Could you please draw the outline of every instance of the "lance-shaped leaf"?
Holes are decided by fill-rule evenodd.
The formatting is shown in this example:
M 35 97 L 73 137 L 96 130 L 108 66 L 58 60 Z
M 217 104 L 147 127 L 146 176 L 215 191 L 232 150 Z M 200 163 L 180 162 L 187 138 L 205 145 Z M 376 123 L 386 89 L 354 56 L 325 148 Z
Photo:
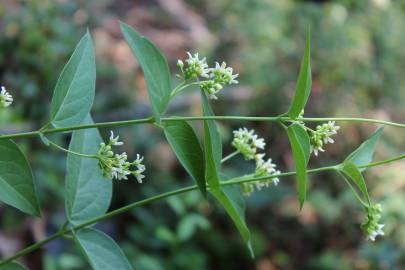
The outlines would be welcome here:
M 204 157 L 202 149 L 198 139 L 193 129 L 187 122 L 178 120 L 180 121 L 169 121 L 164 124 L 164 132 L 166 137 L 168 141 L 175 153 L 180 162 L 193 179 L 194 179 L 203 195 L 206 196 L 205 172 L 205 168 Z
M 293 119 L 297 118 L 305 106 L 309 97 L 311 90 L 312 83 L 312 79 L 310 61 L 310 31 L 308 27 L 306 38 L 306 44 L 305 49 L 304 56 L 302 60 L 299 74 L 298 79 L 296 84 L 295 93 L 292 103 L 289 109 L 288 114 Z
M 353 163 L 349 162 L 345 162 L 339 166 L 338 169 L 351 179 L 356 185 L 357 187 L 361 192 L 363 196 L 367 201 L 370 205 L 370 200 L 368 192 L 365 181 L 360 171 L 357 166 Z
M 308 135 L 305 129 L 299 123 L 294 123 L 287 128 L 287 132 L 288 136 L 291 146 L 295 164 L 297 184 L 297 189 L 299 197 L 300 206 L 301 210 L 306 199 L 307 179 L 307 165 L 309 161 L 310 153 L 310 140 Z
M 354 164 L 358 167 L 370 163 L 373 159 L 373 155 L 376 148 L 376 145 L 383 131 L 383 127 L 379 127 L 375 132 L 369 139 L 364 142 L 354 151 L 346 158 L 344 162 L 350 162 Z M 364 168 L 360 168 L 359 167 L 360 171 L 364 171 L 366 169 Z
M 19 264 L 14 262 L 11 262 L 2 266 L 0 266 L 0 270 L 26 270 L 28 269 L 23 266 Z
M 111 180 L 104 178 L 96 159 L 83 157 L 69 153 L 67 159 L 67 171 L 65 187 L 65 204 L 67 216 L 71 224 L 76 225 L 90 219 L 103 214 L 108 210 L 112 194 L 112 184 Z M 84 129 L 75 131 L 73 133 L 69 148 L 72 151 L 85 154 L 96 154 L 102 141 L 101 137 L 97 129 Z M 89 124 L 94 123 L 88 114 L 83 124 Z
M 0 140 L 0 201 L 1 201 L 31 215 L 40 216 L 40 212 L 38 200 L 34 183 L 33 175 L 27 159 L 17 145 L 11 140 Z
M 219 172 L 220 173 L 222 153 L 222 143 L 220 135 L 218 129 L 214 120 L 204 120 L 204 145 L 205 167 L 205 177 L 208 184 L 212 191 L 221 189 L 219 184 L 220 180 Z M 205 92 L 201 91 L 203 114 L 205 116 L 213 116 L 214 114 L 210 105 L 207 97 Z
M 83 229 L 74 235 L 75 239 L 80 246 L 82 250 L 89 262 L 91 266 L 94 270 L 103 270 L 110 269 L 129 270 L 133 269 L 131 265 L 125 255 L 120 248 L 115 242 L 112 238 L 100 231 L 93 229 Z
M 80 124 L 89 112 L 93 103 L 95 92 L 96 68 L 93 47 L 90 33 L 88 31 L 78 44 L 70 59 L 64 68 L 57 82 L 54 92 L 51 105 L 51 123 L 56 127 L 65 127 Z
M 218 190 L 212 191 L 213 196 L 216 198 L 225 209 L 228 214 L 231 218 L 238 230 L 247 246 L 250 253 L 253 258 L 254 255 L 251 243 L 251 235 L 245 221 L 245 204 L 244 199 L 238 186 L 225 186 L 222 190 Z
M 125 39 L 135 56 L 136 56 L 143 71 L 152 108 L 156 123 L 160 125 L 160 116 L 165 110 L 169 102 L 171 88 L 169 67 L 165 58 L 159 50 L 153 43 L 143 36 L 142 36 L 130 26 L 120 21 L 120 27 Z

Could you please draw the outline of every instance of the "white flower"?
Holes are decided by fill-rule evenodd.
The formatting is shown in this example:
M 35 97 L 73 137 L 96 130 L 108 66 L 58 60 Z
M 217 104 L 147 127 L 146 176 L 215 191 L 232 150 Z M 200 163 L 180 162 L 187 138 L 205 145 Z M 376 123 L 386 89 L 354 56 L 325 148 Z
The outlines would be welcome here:
M 135 176 L 138 182 L 142 184 L 142 179 L 146 177 L 142 174 L 146 169 L 142 162 L 144 158 L 137 154 L 137 158 L 133 162 L 129 162 L 127 154 L 124 152 L 120 154 L 115 154 L 112 150 L 112 146 L 116 146 L 123 145 L 123 143 L 118 141 L 119 140 L 119 136 L 114 137 L 112 130 L 111 133 L 108 144 L 102 143 L 100 144 L 100 148 L 98 152 L 97 157 L 99 164 L 104 176 L 110 179 L 127 180 L 129 174 Z
M 268 159 L 266 162 L 262 157 L 260 158 L 256 158 L 256 165 L 255 176 L 259 177 L 264 176 L 271 175 L 277 171 L 275 170 L 276 166 L 273 162 L 272 164 L 272 159 Z M 258 156 L 257 154 L 256 157 Z
M 122 144 L 124 143 L 119 141 L 119 136 L 118 134 L 115 138 L 113 132 L 114 131 L 110 131 L 110 135 L 109 142 L 110 140 L 110 145 L 115 146 L 119 146 L 124 145 Z
M 279 184 L 280 180 L 278 177 L 276 177 L 271 180 L 273 180 L 273 184 L 276 186 Z M 272 174 L 275 175 L 282 173 L 281 172 L 277 170 L 278 171 L 276 171 Z
M 383 227 L 384 229 L 384 224 L 379 224 L 379 220 L 381 219 L 382 207 L 379 203 L 374 205 L 370 205 L 365 207 L 367 214 L 365 221 L 361 224 L 361 227 L 366 234 L 368 240 L 375 241 L 376 237 L 380 235 L 383 236 L 384 234 Z
M 381 229 L 383 229 L 385 225 L 383 224 L 377 224 L 377 228 L 368 235 L 367 238 L 368 240 L 375 241 L 375 238 L 380 235 L 382 236 L 384 235 L 384 231 Z
M 144 172 L 146 168 L 141 162 L 145 159 L 138 154 L 136 159 L 133 163 L 137 168 L 138 169 L 132 172 L 135 177 L 136 177 L 138 182 L 141 183 L 145 177 L 142 173 Z
M 337 130 L 339 130 L 340 126 L 335 126 L 335 122 L 333 121 L 328 121 L 330 122 L 326 123 L 317 126 L 315 131 L 312 131 L 311 138 L 310 136 L 311 148 L 311 152 L 313 152 L 317 157 L 319 152 L 324 152 L 323 145 L 329 143 L 334 143 L 334 140 L 330 137 L 333 135 L 337 134 Z
M 200 77 L 209 78 L 209 72 L 210 70 L 206 62 L 206 58 L 199 59 L 199 57 L 198 53 L 195 53 L 194 56 L 189 52 L 187 52 L 188 57 L 189 58 L 184 61 L 188 64 L 185 70 L 185 75 L 186 79 Z M 181 66 L 182 62 L 180 62 Z
M 252 138 L 253 144 L 255 147 L 263 150 L 266 144 L 263 138 L 258 138 L 258 135 L 254 135 Z
M 200 88 L 208 93 L 210 99 L 214 99 L 215 100 L 219 98 L 215 95 L 223 88 L 221 84 L 217 83 L 216 83 L 212 80 L 207 80 L 209 81 L 204 81 L 200 83 Z
M 216 62 L 215 66 L 216 67 L 211 69 L 210 78 L 213 78 L 215 82 L 222 84 L 238 84 L 238 80 L 234 80 L 238 77 L 238 74 L 233 74 L 233 69 L 230 67 L 226 67 L 226 62 L 222 62 L 221 65 L 217 62 Z
M 321 147 L 311 147 L 312 150 L 315 156 L 318 156 L 318 153 L 321 152 L 325 152 L 325 150 Z
M 7 107 L 11 105 L 13 101 L 13 98 L 11 94 L 9 94 L 4 86 L 1 86 L 0 99 L 0 106 L 3 107 Z
M 184 64 L 182 60 L 180 59 L 178 59 L 177 64 L 178 67 L 182 70 L 184 66 Z
M 256 169 L 254 175 L 256 177 L 276 176 L 276 175 L 280 174 L 280 171 L 275 169 L 276 165 L 272 163 L 272 159 L 268 159 L 266 162 L 264 159 L 265 154 L 256 154 L 254 158 L 256 162 Z M 253 193 L 255 189 L 260 190 L 265 187 L 269 187 L 273 183 L 276 187 L 281 180 L 277 177 L 273 177 L 265 180 L 260 180 L 243 184 L 242 187 L 243 192 L 245 195 L 249 195 Z
M 244 157 L 247 160 L 256 159 L 255 154 L 256 156 L 257 149 L 264 149 L 265 143 L 263 138 L 259 138 L 255 133 L 254 135 L 254 130 L 248 130 L 248 129 L 244 127 L 239 129 L 235 131 L 233 131 L 234 137 L 232 144 Z

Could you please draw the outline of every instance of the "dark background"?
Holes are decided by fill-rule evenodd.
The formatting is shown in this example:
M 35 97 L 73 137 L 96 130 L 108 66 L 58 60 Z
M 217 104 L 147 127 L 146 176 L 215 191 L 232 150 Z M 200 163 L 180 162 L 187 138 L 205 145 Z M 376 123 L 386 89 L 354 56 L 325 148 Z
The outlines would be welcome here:
M 97 58 L 97 95 L 92 112 L 96 121 L 112 121 L 148 117 L 150 112 L 143 75 L 119 31 L 118 20 L 126 22 L 151 39 L 166 54 L 174 75 L 176 59 L 186 57 L 185 51 L 198 52 L 207 57 L 210 64 L 224 60 L 240 74 L 239 85 L 222 90 L 218 101 L 212 102 L 217 115 L 275 116 L 286 110 L 292 97 L 304 44 L 306 26 L 311 25 L 313 89 L 306 111 L 307 117 L 366 117 L 405 122 L 405 49 L 405 1 L 375 0 L 300 1 L 284 0 L 159 0 L 153 1 L 107 0 L 95 1 L 63 0 L 25 1 L 1 0 L 0 5 L 0 84 L 6 86 L 16 100 L 10 109 L 0 111 L 1 132 L 10 133 L 37 129 L 47 122 L 52 91 L 59 74 L 81 36 L 89 27 L 94 40 Z M 298 211 L 293 178 L 283 178 L 278 186 L 256 192 L 247 199 L 247 221 L 252 231 L 256 260 L 251 259 L 231 221 L 217 205 L 204 201 L 197 192 L 175 197 L 143 207 L 97 225 L 116 239 L 136 269 L 366 269 L 405 269 L 405 215 L 404 200 L 405 180 L 403 161 L 368 170 L 365 175 L 373 200 L 382 204 L 386 236 L 373 243 L 367 242 L 359 227 L 364 213 L 342 180 L 335 175 L 327 173 L 312 175 L 308 200 L 302 212 Z M 0 203 L 0 255 L 7 256 L 57 230 L 64 221 L 64 191 L 65 153 L 47 148 L 37 138 L 18 140 L 33 167 L 44 215 L 44 219 L 34 219 Z M 160 130 L 150 125 L 116 128 L 125 143 L 123 150 L 130 154 L 140 153 L 146 157 L 147 177 L 142 186 L 134 180 L 114 182 L 114 196 L 111 209 L 192 183 L 176 160 Z M 271 123 L 219 122 L 225 146 L 224 153 L 230 153 L 231 130 L 244 126 L 255 129 L 267 142 L 266 152 L 282 171 L 294 169 L 287 138 L 283 130 Z M 46 246 L 46 250 L 39 251 L 23 258 L 23 262 L 32 269 L 90 269 L 79 250 L 66 240 L 57 240 Z M 327 152 L 311 160 L 310 168 L 338 163 L 375 130 L 375 124 L 343 124 L 334 144 L 326 146 Z M 386 127 L 376 153 L 376 159 L 383 159 L 405 152 L 403 130 Z M 194 90 L 177 97 L 172 103 L 167 115 L 200 115 L 198 92 Z M 228 174 L 239 175 L 251 172 L 253 165 L 238 157 L 223 168 Z M 52 137 L 55 142 L 67 145 L 70 135 L 59 134 Z M 109 129 L 100 130 L 107 139 Z

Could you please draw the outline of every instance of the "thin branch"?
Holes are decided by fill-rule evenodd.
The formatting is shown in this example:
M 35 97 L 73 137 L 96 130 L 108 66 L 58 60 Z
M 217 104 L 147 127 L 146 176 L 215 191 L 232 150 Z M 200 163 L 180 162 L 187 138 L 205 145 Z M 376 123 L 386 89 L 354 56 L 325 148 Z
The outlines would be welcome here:
M 110 122 L 102 122 L 91 124 L 79 125 L 62 128 L 46 129 L 35 131 L 2 135 L 0 135 L 0 139 L 8 139 L 32 137 L 39 136 L 40 133 L 45 134 L 68 132 L 76 130 L 94 128 L 104 128 L 142 124 L 154 124 L 155 122 L 152 116 L 147 118 Z M 253 121 L 276 122 L 280 123 L 296 121 L 288 117 L 259 117 L 237 116 L 196 116 L 194 117 L 177 117 L 161 118 L 161 122 L 175 121 L 179 120 L 190 121 L 215 120 L 238 121 Z M 298 120 L 305 122 L 321 122 L 325 121 L 348 122 L 360 122 L 378 124 L 401 128 L 405 128 L 405 124 L 398 123 L 375 119 L 359 118 L 301 118 Z
M 66 234 L 70 233 L 72 229 L 75 230 L 79 230 L 86 227 L 107 219 L 114 217 L 138 207 L 176 195 L 192 191 L 198 188 L 196 185 L 186 187 L 164 193 L 148 198 L 133 203 L 109 212 L 78 225 L 70 229 L 63 229 L 47 238 L 21 250 L 12 256 L 0 261 L 0 266 L 4 265 L 33 251 L 56 239 L 62 237 Z M 279 177 L 291 176 L 297 173 L 293 171 L 291 172 L 282 173 L 265 177 L 238 178 L 233 180 L 227 181 L 220 183 L 224 186 L 252 182 L 261 181 Z M 404 159 L 405 155 L 401 155 L 396 157 L 389 159 L 367 164 L 359 167 L 364 168 L 379 166 L 391 162 Z M 314 173 L 324 171 L 336 170 L 337 166 L 329 166 L 307 170 L 308 173 Z

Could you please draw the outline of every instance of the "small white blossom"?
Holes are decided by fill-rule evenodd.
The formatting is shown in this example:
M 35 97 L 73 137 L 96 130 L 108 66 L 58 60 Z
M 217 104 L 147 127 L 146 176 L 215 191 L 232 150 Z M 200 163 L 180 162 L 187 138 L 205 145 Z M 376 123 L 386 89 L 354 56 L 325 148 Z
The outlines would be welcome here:
M 259 177 L 274 176 L 281 173 L 276 168 L 276 164 L 272 163 L 272 159 L 268 159 L 266 162 L 264 159 L 265 154 L 256 154 L 255 157 L 256 165 L 256 169 L 254 175 L 255 177 Z M 242 184 L 242 188 L 245 195 L 249 195 L 254 192 L 255 189 L 260 190 L 263 188 L 268 187 L 273 183 L 276 187 L 280 180 L 278 177 L 273 177 L 273 178 L 246 183 Z
M 385 225 L 384 224 L 380 224 L 379 221 L 381 218 L 382 208 L 380 204 L 376 204 L 374 205 L 370 205 L 365 208 L 367 213 L 366 220 L 362 223 L 361 227 L 366 234 L 368 240 L 375 241 L 376 237 L 380 235 L 383 237 L 384 233 L 383 229 Z
M 265 143 L 263 138 L 259 138 L 258 135 L 254 134 L 254 130 L 248 130 L 248 129 L 244 127 L 239 129 L 235 131 L 233 131 L 234 137 L 232 144 L 244 157 L 247 160 L 255 159 L 255 155 L 257 151 L 257 149 L 264 149 Z
M 220 64 L 217 61 L 214 68 L 209 68 L 205 57 L 201 59 L 200 58 L 198 53 L 192 54 L 189 52 L 187 52 L 188 57 L 185 61 L 185 63 L 179 58 L 177 62 L 177 65 L 183 75 L 176 75 L 179 77 L 184 77 L 185 80 L 194 79 L 205 78 L 208 80 L 203 80 L 198 83 L 202 91 L 207 92 L 209 98 L 214 100 L 218 99 L 217 95 L 220 91 L 225 85 L 236 84 L 239 82 L 235 79 L 238 77 L 238 74 L 233 74 L 233 70 L 231 67 L 227 67 L 225 61 Z
M 312 131 L 311 137 L 310 138 L 311 146 L 311 150 L 317 157 L 319 152 L 323 152 L 325 151 L 323 148 L 324 144 L 330 143 L 334 143 L 334 140 L 330 137 L 333 135 L 337 134 L 337 129 L 338 131 L 340 127 L 335 125 L 335 121 L 328 121 L 330 122 L 320 125 L 317 126 L 315 131 Z
M 209 78 L 209 74 L 210 68 L 209 70 L 208 65 L 206 62 L 206 58 L 199 59 L 199 56 L 197 52 L 193 55 L 189 52 L 187 52 L 188 57 L 189 58 L 184 61 L 187 63 L 187 67 L 184 70 L 185 79 L 196 78 L 200 77 Z M 182 71 L 183 71 L 183 62 L 180 60 L 178 64 Z
M 3 107 L 7 107 L 11 105 L 13 101 L 13 98 L 11 94 L 9 94 L 4 86 L 1 86 L 0 99 L 0 106 Z
M 372 231 L 367 237 L 368 240 L 375 241 L 375 238 L 380 235 L 383 236 L 384 236 L 384 231 L 381 229 L 383 229 L 385 225 L 383 224 L 377 224 L 377 226 L 376 230 Z
M 259 176 L 265 176 L 270 175 L 275 172 L 276 165 L 273 162 L 272 164 L 272 159 L 268 159 L 266 162 L 263 158 L 264 154 L 263 156 L 260 155 L 261 156 L 260 158 L 256 158 L 256 167 L 255 176 L 261 177 Z M 256 157 L 259 156 L 259 155 L 256 155 Z
M 120 143 L 118 134 L 115 138 L 113 132 L 114 131 L 110 131 L 110 136 L 109 140 L 111 145 L 114 146 L 119 146 L 123 145 L 123 142 L 121 142 Z
M 133 163 L 133 165 L 137 167 L 137 170 L 134 171 L 133 174 L 137 179 L 138 182 L 141 183 L 145 177 L 142 173 L 144 172 L 146 168 L 142 163 L 142 162 L 144 158 L 137 154 L 137 158 L 136 159 Z
M 279 184 L 280 180 L 278 177 L 276 177 L 271 180 L 273 180 L 273 184 L 276 186 Z M 277 171 L 274 172 L 274 175 L 280 174 L 281 172 L 277 170 Z
M 214 79 L 215 82 L 218 83 L 225 85 L 228 84 L 238 84 L 238 82 L 236 79 L 238 76 L 238 74 L 233 74 L 233 69 L 230 67 L 226 67 L 226 62 L 222 62 L 221 65 L 217 62 L 216 62 L 215 66 L 216 67 L 211 69 L 210 78 Z
M 258 138 L 258 135 L 254 135 L 252 138 L 253 144 L 255 147 L 263 150 L 266 144 L 263 138 Z
M 183 70 L 184 64 L 182 60 L 180 59 L 178 59 L 177 64 L 178 67 L 182 70 Z
M 112 130 L 107 146 L 104 142 L 100 144 L 100 148 L 98 152 L 97 157 L 99 164 L 104 176 L 110 179 L 124 180 L 128 180 L 128 175 L 132 175 L 136 178 L 139 183 L 142 183 L 142 179 L 146 177 L 142 174 L 146 169 L 142 162 L 144 158 L 137 154 L 137 158 L 133 162 L 129 162 L 127 154 L 124 152 L 120 154 L 115 154 L 112 150 L 112 146 L 119 146 L 124 144 L 119 141 L 119 136 L 114 137 Z
M 203 91 L 207 92 L 210 99 L 212 99 L 216 100 L 219 98 L 215 95 L 224 87 L 221 84 L 217 83 L 216 83 L 212 80 L 207 80 L 209 81 L 204 81 L 200 83 L 200 87 Z

